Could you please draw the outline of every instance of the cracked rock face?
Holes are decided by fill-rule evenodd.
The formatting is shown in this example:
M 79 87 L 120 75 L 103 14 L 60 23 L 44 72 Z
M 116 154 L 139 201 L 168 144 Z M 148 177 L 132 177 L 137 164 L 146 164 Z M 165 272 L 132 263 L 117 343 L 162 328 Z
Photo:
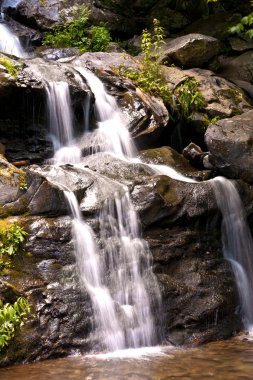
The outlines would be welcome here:
M 253 171 L 252 164 L 253 154 L 252 150 L 253 136 L 253 123 L 252 119 L 253 115 L 253 110 L 229 119 L 224 119 L 219 121 L 213 125 L 209 126 L 206 132 L 205 137 L 206 143 L 210 152 L 210 156 L 209 157 L 211 162 L 221 173 L 230 178 L 240 178 L 249 183 L 253 183 Z

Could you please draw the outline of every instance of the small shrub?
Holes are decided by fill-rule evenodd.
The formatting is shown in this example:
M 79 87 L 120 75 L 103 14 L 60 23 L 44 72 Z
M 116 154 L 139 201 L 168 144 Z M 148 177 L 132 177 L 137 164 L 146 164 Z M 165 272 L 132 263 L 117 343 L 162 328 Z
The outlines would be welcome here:
M 130 68 L 121 67 L 120 72 L 122 75 L 134 81 L 136 84 L 138 86 L 145 91 L 151 93 L 152 95 L 161 97 L 165 102 L 171 103 L 172 97 L 171 91 L 170 91 L 166 80 L 163 74 L 162 67 L 158 61 L 161 50 L 161 47 L 164 42 L 164 29 L 160 25 L 159 20 L 153 19 L 153 31 L 152 33 L 145 29 L 142 34 L 141 47 L 143 57 L 141 63 L 141 67 L 140 71 L 135 71 Z
M 10 264 L 9 258 L 23 251 L 23 245 L 27 232 L 24 231 L 23 228 L 16 224 L 12 224 L 9 226 L 4 227 L 6 228 L 0 229 L 0 269 L 4 269 L 2 268 L 9 266 Z
M 18 73 L 18 68 L 17 68 L 12 60 L 4 56 L 3 56 L 1 57 L 0 58 L 0 65 L 4 66 L 9 74 L 10 74 L 14 77 L 16 77 Z
M 14 336 L 16 331 L 24 325 L 24 323 L 28 318 L 31 312 L 30 306 L 27 300 L 23 297 L 19 297 L 16 302 L 12 305 L 8 303 L 4 304 L 0 300 L 0 350 L 8 346 L 9 342 Z
M 176 99 L 180 109 L 180 112 L 183 117 L 183 118 L 188 119 L 192 117 L 193 112 L 200 110 L 205 104 L 205 100 L 202 93 L 199 90 L 199 85 L 196 79 L 194 78 L 188 78 L 184 83 L 175 89 L 174 94 L 176 95 Z
M 91 26 L 89 22 L 90 11 L 88 7 L 82 6 L 84 7 L 73 7 L 70 15 L 74 18 L 70 21 L 68 21 L 66 16 L 62 16 L 62 19 L 60 23 L 54 27 L 52 31 L 47 33 L 46 34 L 43 40 L 43 45 L 44 45 L 62 48 L 71 47 L 77 47 L 81 52 L 94 51 L 106 51 L 111 40 L 110 33 L 104 24 L 100 24 L 99 26 Z

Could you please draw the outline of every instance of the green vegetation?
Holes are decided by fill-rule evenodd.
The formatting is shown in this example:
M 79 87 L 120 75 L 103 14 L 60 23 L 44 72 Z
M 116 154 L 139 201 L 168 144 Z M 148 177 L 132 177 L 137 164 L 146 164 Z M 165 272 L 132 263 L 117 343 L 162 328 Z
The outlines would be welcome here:
M 179 104 L 180 111 L 182 115 L 185 119 L 190 119 L 194 111 L 197 111 L 202 108 L 205 104 L 205 100 L 202 94 L 199 90 L 199 85 L 196 79 L 194 78 L 188 78 L 183 84 L 176 88 L 175 92 L 174 90 L 174 95 L 175 93 L 177 99 L 177 103 Z
M 106 51 L 111 40 L 110 34 L 105 25 L 101 24 L 98 26 L 91 25 L 89 21 L 90 11 L 87 7 L 83 6 L 81 7 L 73 6 L 70 15 L 72 18 L 71 22 L 67 20 L 66 16 L 62 16 L 61 22 L 53 28 L 52 32 L 46 33 L 43 41 L 43 45 L 63 48 L 70 47 L 78 48 L 81 52 L 96 51 Z
M 31 312 L 30 306 L 27 300 L 23 297 L 19 297 L 13 305 L 7 303 L 3 304 L 0 300 L 0 350 L 8 346 L 9 342 L 14 336 L 16 331 L 24 325 L 24 323 L 28 318 Z
M 173 103 L 177 103 L 182 117 L 186 119 L 191 118 L 193 112 L 198 110 L 204 106 L 205 102 L 204 98 L 198 87 L 199 85 L 196 79 L 192 78 L 188 78 L 184 83 L 175 89 L 173 94 L 169 89 L 167 81 L 163 73 L 163 66 L 159 63 L 159 59 L 161 52 L 161 48 L 164 41 L 164 33 L 163 29 L 160 25 L 159 21 L 155 19 L 153 22 L 154 27 L 152 33 L 146 30 L 143 31 L 141 44 L 142 54 L 141 68 L 140 71 L 135 71 L 131 68 L 121 67 L 120 72 L 122 75 L 134 81 L 136 85 L 140 87 L 144 91 L 148 92 L 153 95 L 161 97 L 171 108 L 174 108 Z M 172 97 L 176 100 L 173 102 Z
M 251 38 L 253 38 L 253 12 L 248 15 L 245 16 L 241 19 L 239 23 L 234 26 L 230 28 L 229 27 L 229 32 L 233 34 L 245 34 L 249 36 Z M 218 2 L 221 0 L 207 0 L 207 3 Z M 253 6 L 253 0 L 251 0 L 251 6 Z
M 4 269 L 6 267 L 10 266 L 9 258 L 13 256 L 24 251 L 23 246 L 27 232 L 25 232 L 23 228 L 16 224 L 10 224 L 1 222 L 0 227 L 0 269 Z
M 253 38 L 253 13 L 250 13 L 250 14 L 242 18 L 239 23 L 229 29 L 230 33 L 237 34 L 244 33 L 250 37 L 251 38 Z
M 12 60 L 7 57 L 3 56 L 1 56 L 0 59 L 0 65 L 4 66 L 9 74 L 10 74 L 14 77 L 16 77 L 18 73 L 19 70 L 18 69 Z
M 122 67 L 119 72 L 124 76 L 132 80 L 144 91 L 151 93 L 152 95 L 161 97 L 165 102 L 171 103 L 172 99 L 172 95 L 171 91 L 170 91 L 162 70 L 162 67 L 158 61 L 159 56 L 161 51 L 161 47 L 164 42 L 164 31 L 160 24 L 158 20 L 154 19 L 153 24 L 153 31 L 152 33 L 145 29 L 142 34 L 141 48 L 143 57 L 141 63 L 141 71 L 134 71 L 133 69 Z

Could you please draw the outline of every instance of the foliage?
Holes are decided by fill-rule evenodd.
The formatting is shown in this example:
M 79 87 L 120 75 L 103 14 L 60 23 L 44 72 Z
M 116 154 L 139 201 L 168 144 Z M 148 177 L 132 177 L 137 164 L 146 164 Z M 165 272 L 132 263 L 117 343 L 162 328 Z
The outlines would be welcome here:
M 23 326 L 25 321 L 27 320 L 31 310 L 30 306 L 27 300 L 23 297 L 19 297 L 13 305 L 7 303 L 3 304 L 0 300 L 0 350 L 6 347 L 14 336 L 17 329 Z
M 172 95 L 170 90 L 169 90 L 167 82 L 163 74 L 162 67 L 158 61 L 161 51 L 161 47 L 164 42 L 164 29 L 160 25 L 159 20 L 153 19 L 153 32 L 147 31 L 149 30 L 144 30 L 142 34 L 141 47 L 142 52 L 141 71 L 134 71 L 133 69 L 129 68 L 122 67 L 120 71 L 122 75 L 128 78 L 133 80 L 140 88 L 152 94 L 152 95 L 161 97 L 165 102 L 171 103 Z
M 239 23 L 229 29 L 230 32 L 234 34 L 238 34 L 243 33 L 247 34 L 250 38 L 253 38 L 253 13 L 250 13 L 250 14 L 242 18 Z
M 199 85 L 196 79 L 194 78 L 187 78 L 183 84 L 176 88 L 174 92 L 175 95 L 180 108 L 180 111 L 182 115 L 185 119 L 187 119 L 191 118 L 193 112 L 198 110 L 202 108 L 205 104 L 205 100 L 202 94 L 199 90 Z
M 9 74 L 10 74 L 14 77 L 16 77 L 18 73 L 18 69 L 12 60 L 4 56 L 0 57 L 0 65 L 4 66 Z
M 233 34 L 246 34 L 251 38 L 253 38 L 253 12 L 248 15 L 244 16 L 240 21 L 239 23 L 230 28 L 229 27 L 229 32 Z M 207 0 L 207 3 L 218 2 L 221 0 Z M 251 0 L 251 6 L 253 6 L 253 0 Z
M 91 26 L 89 21 L 90 11 L 87 7 L 84 6 L 80 7 L 72 7 L 71 14 L 72 20 L 68 21 L 66 16 L 62 16 L 61 22 L 53 28 L 52 32 L 46 33 L 43 41 L 43 45 L 63 48 L 70 47 L 77 47 L 81 52 L 94 51 L 106 51 L 111 40 L 110 33 L 104 24 L 100 24 L 99 26 Z
M 12 224 L 9 226 L 4 227 L 6 228 L 0 229 L 0 269 L 10 265 L 10 263 L 7 259 L 23 251 L 23 245 L 27 232 L 25 232 L 23 228 L 16 224 Z

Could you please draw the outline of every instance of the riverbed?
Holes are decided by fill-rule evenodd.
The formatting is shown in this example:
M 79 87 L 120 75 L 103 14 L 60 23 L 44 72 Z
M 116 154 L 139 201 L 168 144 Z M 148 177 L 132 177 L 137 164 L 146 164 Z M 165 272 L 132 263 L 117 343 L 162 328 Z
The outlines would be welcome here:
M 99 355 L 75 356 L 62 359 L 52 360 L 0 369 L 0 379 L 3 380 L 168 380 L 196 380 L 214 379 L 217 380 L 248 380 L 253 379 L 253 340 L 246 336 L 242 336 L 228 340 L 219 342 L 213 342 L 197 348 L 188 348 L 188 349 L 168 347 L 154 349 L 150 352 L 136 351 L 123 352 L 118 355 Z

